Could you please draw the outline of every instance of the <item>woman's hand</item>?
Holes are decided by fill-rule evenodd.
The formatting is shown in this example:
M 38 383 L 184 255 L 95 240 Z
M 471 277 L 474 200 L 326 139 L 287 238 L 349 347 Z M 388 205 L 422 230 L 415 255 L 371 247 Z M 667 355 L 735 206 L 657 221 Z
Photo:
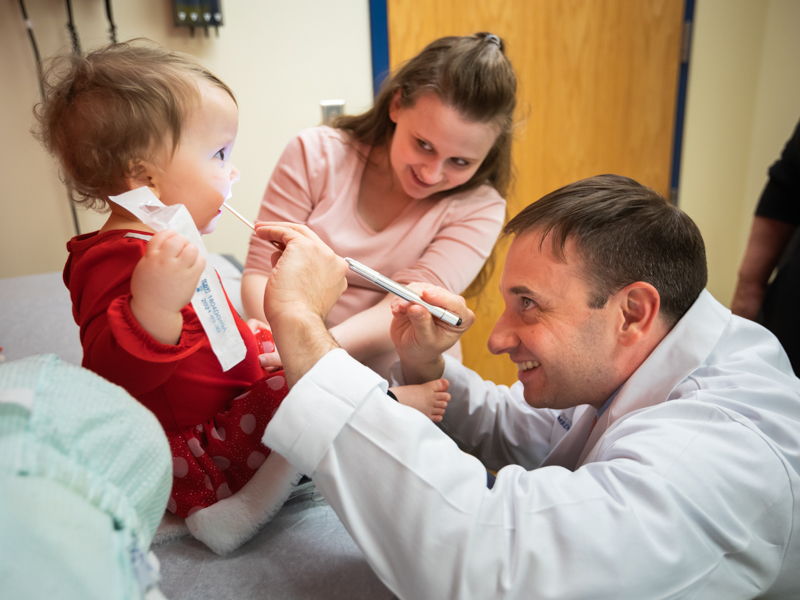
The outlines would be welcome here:
M 242 276 L 241 289 L 241 299 L 244 311 L 247 317 L 254 318 L 266 322 L 266 318 L 264 314 L 263 302 L 268 276 L 258 273 L 247 272 Z

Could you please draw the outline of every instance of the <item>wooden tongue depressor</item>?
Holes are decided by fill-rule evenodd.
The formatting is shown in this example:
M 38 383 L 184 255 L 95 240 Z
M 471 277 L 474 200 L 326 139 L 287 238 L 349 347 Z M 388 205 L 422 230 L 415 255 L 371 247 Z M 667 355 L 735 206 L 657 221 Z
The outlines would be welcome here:
M 231 212 L 235 216 L 254 231 L 255 231 L 255 226 L 251 223 L 237 211 L 225 202 L 224 201 L 223 206 Z M 273 246 L 280 251 L 285 250 L 285 245 L 280 242 L 276 241 L 269 241 Z

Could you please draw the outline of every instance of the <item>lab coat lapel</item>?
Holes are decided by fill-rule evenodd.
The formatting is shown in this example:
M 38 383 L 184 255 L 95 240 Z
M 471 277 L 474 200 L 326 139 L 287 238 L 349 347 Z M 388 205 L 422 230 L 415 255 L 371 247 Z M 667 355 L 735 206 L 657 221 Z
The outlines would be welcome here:
M 585 445 L 592 423 L 597 412 L 591 405 L 581 405 L 575 408 L 573 415 L 573 423 L 570 429 L 553 448 L 540 466 L 560 466 L 573 471 L 577 467 L 579 457 Z
M 730 319 L 731 313 L 711 296 L 705 289 L 689 310 L 622 387 L 616 398 L 598 421 L 579 457 L 577 465 L 584 464 L 601 436 L 614 422 L 633 411 L 655 405 L 665 401 L 673 389 L 704 362 L 718 342 Z

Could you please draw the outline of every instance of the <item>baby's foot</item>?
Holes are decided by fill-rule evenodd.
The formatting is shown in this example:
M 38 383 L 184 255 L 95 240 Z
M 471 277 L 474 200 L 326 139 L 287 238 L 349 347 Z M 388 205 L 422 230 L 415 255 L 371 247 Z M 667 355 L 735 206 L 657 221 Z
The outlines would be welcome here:
M 429 418 L 435 423 L 442 421 L 445 410 L 450 399 L 450 394 L 446 392 L 450 383 L 445 379 L 439 379 L 424 384 L 416 385 L 410 385 L 393 388 L 391 390 L 401 404 L 417 409 Z

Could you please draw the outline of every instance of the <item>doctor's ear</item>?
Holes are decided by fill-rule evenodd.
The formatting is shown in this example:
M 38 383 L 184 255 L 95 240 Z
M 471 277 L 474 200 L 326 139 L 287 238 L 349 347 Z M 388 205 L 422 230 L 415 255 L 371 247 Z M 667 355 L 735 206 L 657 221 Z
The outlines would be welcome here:
M 615 294 L 614 297 L 619 307 L 621 315 L 621 326 L 618 332 L 618 337 L 621 344 L 625 346 L 631 346 L 646 338 L 656 324 L 660 308 L 660 295 L 654 286 L 645 282 L 635 282 L 627 286 Z
M 133 160 L 129 162 L 125 180 L 128 190 L 132 190 L 137 188 L 146 186 L 160 199 L 160 193 L 158 187 L 158 171 L 148 161 L 142 160 Z

